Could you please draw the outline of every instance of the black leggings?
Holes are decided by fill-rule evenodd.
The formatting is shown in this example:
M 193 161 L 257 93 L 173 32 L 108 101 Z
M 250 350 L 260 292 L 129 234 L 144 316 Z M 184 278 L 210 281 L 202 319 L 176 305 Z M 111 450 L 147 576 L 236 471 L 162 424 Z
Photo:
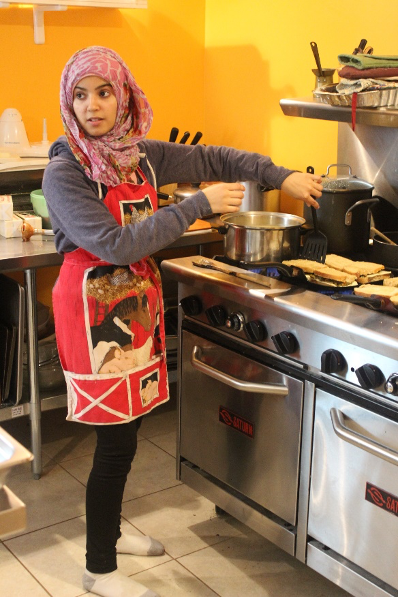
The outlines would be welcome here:
M 120 529 L 122 502 L 125 485 L 137 447 L 137 432 L 143 419 L 139 418 L 128 423 L 112 425 L 95 425 L 97 436 L 97 446 L 94 454 L 93 467 L 89 476 L 86 493 L 86 522 L 87 526 L 86 565 L 88 571 L 102 574 L 111 572 L 117 569 L 116 550 L 116 543 L 121 534 Z

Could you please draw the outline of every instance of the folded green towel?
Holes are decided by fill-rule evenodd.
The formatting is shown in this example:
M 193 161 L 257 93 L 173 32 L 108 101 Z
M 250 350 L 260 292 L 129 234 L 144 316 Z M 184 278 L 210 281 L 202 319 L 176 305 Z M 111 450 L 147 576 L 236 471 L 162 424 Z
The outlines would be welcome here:
M 338 57 L 339 62 L 345 65 L 349 65 L 361 70 L 369 68 L 385 68 L 398 67 L 398 56 L 383 56 L 363 54 L 362 53 L 354 55 L 350 54 L 340 54 Z

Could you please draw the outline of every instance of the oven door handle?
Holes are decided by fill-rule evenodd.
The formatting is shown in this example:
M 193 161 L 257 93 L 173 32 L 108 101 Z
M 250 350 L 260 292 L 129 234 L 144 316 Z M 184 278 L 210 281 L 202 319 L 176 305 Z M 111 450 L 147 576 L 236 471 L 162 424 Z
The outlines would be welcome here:
M 206 375 L 223 383 L 237 390 L 253 393 L 260 393 L 284 396 L 288 395 L 288 387 L 282 384 L 266 384 L 250 382 L 238 379 L 220 371 L 201 361 L 201 348 L 198 346 L 194 346 L 192 353 L 191 362 L 192 366 Z
M 333 428 L 336 434 L 339 438 L 376 456 L 398 467 L 398 454 L 389 448 L 354 431 L 346 427 L 343 414 L 339 409 L 331 408 L 330 413 Z

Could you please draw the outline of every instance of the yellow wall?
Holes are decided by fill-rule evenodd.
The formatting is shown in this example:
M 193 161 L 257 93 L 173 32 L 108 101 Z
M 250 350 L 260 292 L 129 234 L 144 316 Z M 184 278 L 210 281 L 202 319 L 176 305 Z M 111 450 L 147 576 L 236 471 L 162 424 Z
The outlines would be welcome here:
M 76 50 L 89 45 L 102 45 L 110 47 L 122 55 L 148 97 L 154 111 L 153 127 L 149 136 L 167 140 L 172 126 L 176 126 L 183 132 L 188 129 L 192 134 L 204 126 L 204 39 L 205 1 L 167 0 L 148 0 L 149 9 L 68 8 L 65 12 L 44 12 L 45 45 L 34 44 L 32 9 L 23 9 L 15 7 L 0 9 L 0 32 L 1 46 L 0 71 L 2 86 L 0 97 L 0 115 L 6 107 L 14 107 L 21 112 L 30 142 L 41 141 L 43 117 L 47 119 L 49 140 L 53 140 L 63 132 L 59 115 L 58 97 L 60 76 L 65 63 Z
M 3 86 L 0 96 L 0 114 L 7 106 L 20 109 L 31 142 L 41 140 L 43 118 L 47 117 L 48 135 L 51 140 L 62 133 L 58 104 L 59 79 L 64 64 L 74 51 L 88 45 L 98 44 L 110 46 L 123 56 L 148 96 L 156 114 L 150 137 L 167 139 L 171 126 L 178 126 L 181 132 L 203 130 L 205 143 L 225 144 L 270 154 L 277 163 L 304 170 L 311 163 L 320 172 L 335 158 L 337 124 L 283 116 L 279 103 L 280 98 L 310 96 L 315 81 L 311 70 L 315 65 L 309 41 L 317 41 L 324 66 L 337 67 L 337 54 L 351 51 L 364 36 L 379 54 L 397 54 L 397 0 L 388 0 L 378 9 L 374 0 L 305 0 L 301 2 L 290 0 L 148 0 L 148 10 L 70 8 L 65 12 L 44 12 L 46 44 L 34 45 L 32 10 L 13 7 L 0 10 L 0 38 L 2 42 L 0 73 Z
M 0 77 L 2 88 L 0 95 L 0 114 L 8 107 L 16 108 L 21 112 L 30 142 L 41 141 L 44 117 L 47 121 L 48 137 L 52 141 L 63 132 L 60 118 L 58 97 L 60 76 L 65 63 L 76 50 L 89 45 L 102 45 L 110 47 L 122 55 L 149 99 L 154 111 L 154 121 L 149 137 L 167 140 L 172 126 L 177 126 L 182 134 L 187 130 L 193 135 L 198 130 L 204 130 L 204 52 L 205 0 L 148 0 L 149 9 L 128 10 L 80 8 L 69 8 L 64 12 L 44 12 L 45 45 L 34 44 L 32 9 L 12 7 L 0 10 L 0 38 L 1 42 Z M 38 300 L 51 306 L 51 290 L 58 273 L 58 268 L 47 268 L 37 271 Z M 13 276 L 22 281 L 22 275 L 17 273 Z
M 397 27 L 397 0 L 390 0 L 378 6 L 374 0 L 305 0 L 301 2 L 288 0 L 208 0 L 206 4 L 205 67 L 205 94 L 206 138 L 217 144 L 225 144 L 270 155 L 275 163 L 303 171 L 311 164 L 318 173 L 325 172 L 328 164 L 336 162 L 337 123 L 284 116 L 279 105 L 280 98 L 311 97 L 314 84 L 314 76 L 310 69 L 316 68 L 310 42 L 315 41 L 319 48 L 322 66 L 338 68 L 337 54 L 352 52 L 362 38 L 366 38 L 376 54 L 398 54 Z M 284 210 L 299 213 L 300 203 L 286 198 L 283 204 Z

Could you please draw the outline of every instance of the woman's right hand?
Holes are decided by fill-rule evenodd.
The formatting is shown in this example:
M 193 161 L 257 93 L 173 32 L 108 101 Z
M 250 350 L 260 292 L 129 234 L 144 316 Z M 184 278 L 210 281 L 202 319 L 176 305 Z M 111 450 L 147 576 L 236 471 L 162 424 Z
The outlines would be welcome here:
M 244 195 L 245 187 L 239 183 L 218 183 L 202 189 L 210 204 L 213 213 L 222 213 L 220 214 L 239 211 Z

